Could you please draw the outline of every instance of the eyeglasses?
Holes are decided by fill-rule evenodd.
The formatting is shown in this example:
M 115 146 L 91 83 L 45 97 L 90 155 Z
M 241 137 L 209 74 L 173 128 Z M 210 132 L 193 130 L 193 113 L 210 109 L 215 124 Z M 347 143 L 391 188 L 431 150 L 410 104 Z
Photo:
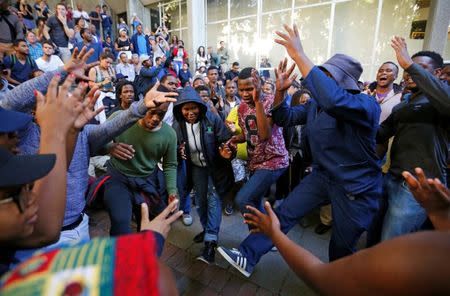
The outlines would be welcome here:
M 12 202 L 16 204 L 18 208 L 20 213 L 23 213 L 28 203 L 31 196 L 32 185 L 31 184 L 27 184 L 27 185 L 15 188 L 11 190 L 12 192 L 8 198 L 0 200 L 0 205 L 5 204 Z

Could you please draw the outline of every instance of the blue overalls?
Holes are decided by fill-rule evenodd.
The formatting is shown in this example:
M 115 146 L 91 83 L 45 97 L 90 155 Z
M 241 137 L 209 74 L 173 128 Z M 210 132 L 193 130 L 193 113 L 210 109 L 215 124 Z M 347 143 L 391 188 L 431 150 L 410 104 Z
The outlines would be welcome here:
M 375 137 L 377 132 L 380 107 L 374 99 L 364 94 L 352 94 L 338 86 L 336 82 L 327 76 L 315 66 L 303 82 L 307 89 L 311 91 L 313 99 L 306 105 L 291 107 L 285 102 L 274 108 L 271 115 L 278 126 L 293 126 L 305 123 L 313 161 L 313 172 L 309 175 L 290 193 L 286 199 L 275 211 L 280 221 L 282 231 L 286 233 L 306 214 L 318 206 L 331 203 L 333 216 L 333 229 L 329 249 L 329 259 L 332 261 L 355 252 L 355 246 L 362 232 L 368 229 L 377 210 L 381 191 L 382 178 L 378 158 L 375 153 Z M 240 245 L 239 250 L 247 259 L 248 264 L 255 265 L 263 255 L 271 249 L 273 245 L 270 239 L 262 234 L 250 234 Z

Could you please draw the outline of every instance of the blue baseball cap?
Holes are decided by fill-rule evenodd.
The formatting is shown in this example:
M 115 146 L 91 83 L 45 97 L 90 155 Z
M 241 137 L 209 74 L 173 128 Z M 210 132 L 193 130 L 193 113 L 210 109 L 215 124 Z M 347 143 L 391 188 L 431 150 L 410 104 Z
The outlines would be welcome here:
M 32 121 L 32 116 L 24 113 L 6 110 L 0 107 L 0 133 L 5 133 L 14 132 L 22 129 Z
M 15 155 L 3 148 L 0 148 L 0 187 L 10 187 L 28 184 L 42 178 L 48 174 L 55 165 L 56 155 L 52 154 L 22 155 Z

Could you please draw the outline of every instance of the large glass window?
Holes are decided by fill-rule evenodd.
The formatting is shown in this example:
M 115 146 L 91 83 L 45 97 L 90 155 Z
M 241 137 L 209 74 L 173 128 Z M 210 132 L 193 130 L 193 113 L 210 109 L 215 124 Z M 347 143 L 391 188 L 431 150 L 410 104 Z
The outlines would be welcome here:
M 396 61 L 394 52 L 390 45 L 393 34 L 405 37 L 408 46 L 408 50 L 412 53 L 422 50 L 423 42 L 423 36 L 420 36 L 422 39 L 413 39 L 410 37 L 418 37 L 416 33 L 411 34 L 413 22 L 422 21 L 428 19 L 428 8 L 421 8 L 417 5 L 415 0 L 404 0 L 400 1 L 384 1 L 380 21 L 380 25 L 378 37 L 378 41 L 375 48 L 374 71 L 382 63 L 386 61 Z
M 315 64 L 319 64 L 323 62 L 327 59 L 327 52 L 329 35 L 330 19 L 331 5 L 327 4 L 327 5 L 316 6 L 295 10 L 294 15 L 294 22 L 297 24 L 304 49 Z
M 258 38 L 256 30 L 256 17 L 251 17 L 249 18 L 233 21 L 232 21 L 230 25 L 230 42 L 228 46 L 230 57 L 230 63 L 237 61 L 244 66 L 254 66 L 256 59 L 257 47 L 258 41 L 257 43 Z
M 223 20 L 227 20 L 228 16 L 228 0 L 208 0 L 206 1 L 207 9 L 207 22 L 213 22 Z
M 166 25 L 169 30 L 179 29 L 180 25 L 180 14 L 179 3 L 175 2 L 173 2 L 163 6 L 163 18 Z
M 272 66 L 277 64 L 279 60 L 286 56 L 285 50 L 279 45 L 273 42 L 275 30 L 281 30 L 284 23 L 290 24 L 294 22 L 298 25 L 305 50 L 316 64 L 322 63 L 336 53 L 344 53 L 352 56 L 360 61 L 364 69 L 362 80 L 373 80 L 376 70 L 382 61 L 391 60 L 395 61 L 395 57 L 389 41 L 394 34 L 406 37 L 411 53 L 422 49 L 428 12 L 429 1 L 417 0 L 278 0 L 274 1 L 264 0 L 205 0 L 207 12 L 207 44 L 216 48 L 219 40 L 229 41 L 231 60 L 238 59 L 243 66 L 251 65 L 259 68 L 259 59 L 268 58 Z M 445 58 L 450 59 L 450 45 L 447 45 L 444 54 Z
M 289 11 L 287 12 L 275 13 L 267 14 L 262 16 L 261 25 L 261 38 L 259 38 L 259 43 L 257 47 L 261 58 L 268 58 L 270 64 L 273 65 L 277 64 L 280 59 L 286 56 L 286 52 L 282 46 L 275 43 L 274 40 L 276 36 L 275 31 L 280 30 L 284 23 L 290 23 L 291 19 L 291 12 Z
M 207 36 L 207 46 L 212 46 L 214 50 L 216 50 L 220 41 L 227 41 L 228 39 L 229 27 L 227 22 L 221 22 L 223 23 L 210 24 L 208 25 Z
M 371 64 L 372 55 L 375 35 L 375 31 L 378 5 L 377 1 L 356 0 L 349 2 L 337 3 L 335 10 L 333 32 L 331 52 L 334 53 L 345 53 L 355 58 L 366 66 Z
M 295 6 L 298 7 L 310 5 L 321 3 L 330 2 L 332 2 L 332 0 L 295 0 Z
M 279 0 L 275 1 L 262 1 L 262 9 L 263 13 L 265 12 L 278 11 L 284 9 L 290 9 L 292 6 L 292 0 Z
M 231 18 L 241 17 L 251 15 L 256 15 L 257 13 L 257 5 L 258 1 L 256 0 L 229 0 L 230 2 L 230 14 Z
M 179 39 L 183 40 L 188 51 L 190 50 L 189 45 L 187 28 L 188 30 L 187 13 L 187 2 L 184 0 L 179 1 L 172 1 L 164 3 L 164 2 L 155 3 L 148 7 L 155 12 L 151 14 L 151 20 L 152 24 L 156 21 L 154 19 L 156 16 L 156 9 L 159 13 L 162 18 L 157 18 L 160 22 L 161 25 L 165 25 L 168 29 L 171 35 L 175 35 L 179 37 Z M 151 25 L 153 27 L 156 25 Z

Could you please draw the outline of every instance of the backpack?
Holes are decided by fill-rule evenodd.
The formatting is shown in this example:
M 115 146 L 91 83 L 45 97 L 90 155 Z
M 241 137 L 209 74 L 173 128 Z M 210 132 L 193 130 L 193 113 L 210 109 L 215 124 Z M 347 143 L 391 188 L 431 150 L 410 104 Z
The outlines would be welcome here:
M 26 63 L 29 63 L 30 64 L 32 68 L 38 68 L 37 65 L 34 60 L 29 57 L 31 56 L 27 56 Z M 10 60 L 11 58 L 12 65 L 15 65 L 18 60 L 15 54 L 11 54 L 13 55 L 10 55 Z

